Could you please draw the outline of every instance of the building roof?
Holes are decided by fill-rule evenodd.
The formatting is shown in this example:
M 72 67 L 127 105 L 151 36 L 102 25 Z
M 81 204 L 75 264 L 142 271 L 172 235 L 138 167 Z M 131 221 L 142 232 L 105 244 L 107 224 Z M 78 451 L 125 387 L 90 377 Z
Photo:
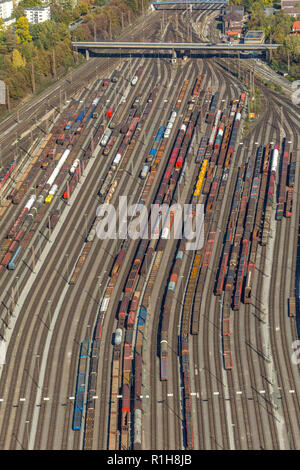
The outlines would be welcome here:
M 281 0 L 281 4 L 282 8 L 288 6 L 296 6 L 294 5 L 299 4 L 299 0 Z
M 244 12 L 244 7 L 242 6 L 234 6 L 226 5 L 225 9 L 225 12 L 223 16 L 223 20 L 232 21 L 241 21 L 243 20 Z
M 245 36 L 245 38 L 250 39 L 254 39 L 261 38 L 265 34 L 263 30 L 251 30 L 253 31 L 248 31 Z
M 291 6 L 289 7 L 285 7 L 281 10 L 285 13 L 289 15 L 298 16 L 296 15 L 300 14 L 300 9 L 299 7 L 295 7 Z
M 300 32 L 300 21 L 295 21 L 293 24 L 292 29 L 295 30 L 299 30 Z
M 37 7 L 32 7 L 24 8 L 25 11 L 45 11 L 49 9 L 50 11 L 50 6 L 35 6 Z

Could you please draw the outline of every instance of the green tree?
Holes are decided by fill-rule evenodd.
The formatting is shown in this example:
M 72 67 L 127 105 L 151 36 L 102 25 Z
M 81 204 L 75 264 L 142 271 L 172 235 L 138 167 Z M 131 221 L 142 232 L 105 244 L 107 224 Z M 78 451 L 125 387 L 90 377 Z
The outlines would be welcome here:
M 42 23 L 34 24 L 30 25 L 30 34 L 35 44 L 40 48 L 47 50 L 54 46 L 60 41 L 70 38 L 69 30 L 67 26 L 61 23 L 56 23 L 50 20 L 48 20 Z
M 19 5 L 14 8 L 12 13 L 12 17 L 18 19 L 23 16 L 26 16 L 25 13 L 24 7 L 19 4 Z
M 285 45 L 288 52 L 291 53 L 293 59 L 297 61 L 299 61 L 300 57 L 300 36 L 296 34 L 292 34 L 294 35 L 289 35 L 285 40 L 284 45 Z
M 40 0 L 21 0 L 19 4 L 20 5 L 24 8 L 32 8 L 37 6 L 41 6 L 42 5 L 42 1 Z
M 64 23 L 68 25 L 73 21 L 72 16 L 72 11 L 71 9 L 63 8 L 59 5 L 58 5 L 54 3 L 50 5 L 51 18 L 56 22 Z

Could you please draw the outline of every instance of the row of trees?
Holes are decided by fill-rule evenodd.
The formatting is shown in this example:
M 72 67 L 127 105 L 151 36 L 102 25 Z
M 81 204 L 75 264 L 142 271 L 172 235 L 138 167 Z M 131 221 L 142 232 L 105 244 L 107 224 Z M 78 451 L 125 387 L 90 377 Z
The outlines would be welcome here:
M 22 0 L 14 11 L 17 22 L 5 29 L 0 19 L 0 80 L 4 80 L 8 86 L 11 102 L 16 102 L 20 99 L 24 98 L 27 94 L 45 87 L 52 79 L 75 65 L 75 61 L 71 41 L 74 38 L 86 40 L 94 38 L 95 33 L 100 38 L 106 39 L 112 35 L 117 35 L 126 24 L 142 12 L 144 4 L 146 5 L 147 0 L 113 0 L 108 4 L 104 6 L 105 0 L 84 0 L 80 0 L 73 9 L 71 1 L 66 0 L 63 6 L 55 3 L 51 4 L 51 20 L 36 24 L 29 24 L 24 14 L 24 8 L 39 5 L 42 0 Z M 79 25 L 71 34 L 69 25 L 80 18 L 84 19 L 83 24 Z M 0 105 L 0 114 L 5 111 L 5 107 Z M 80 63 L 84 58 L 79 54 L 78 59 Z
M 14 102 L 26 96 L 29 92 L 37 90 L 44 86 L 52 77 L 56 75 L 56 71 L 62 72 L 74 65 L 74 60 L 70 37 L 69 29 L 66 25 L 49 20 L 43 23 L 29 25 L 27 18 L 21 15 L 12 28 L 5 29 L 1 28 L 0 35 L 0 79 L 5 81 L 9 88 L 10 97 Z M 3 105 L 0 111 L 4 111 Z
M 85 17 L 83 24 L 79 25 L 72 33 L 73 39 L 80 40 L 104 40 L 111 39 L 117 36 L 123 28 L 132 22 L 133 18 L 143 13 L 144 9 L 148 6 L 151 0 L 111 0 L 108 4 L 101 8 L 97 8 Z M 94 5 L 101 6 L 102 0 L 95 0 Z
M 284 45 L 273 53 L 269 63 L 276 69 L 289 72 L 289 77 L 293 80 L 300 78 L 300 34 L 291 34 L 292 25 L 295 20 L 293 16 L 288 15 L 279 9 L 280 1 L 264 0 L 231 0 L 230 3 L 234 5 L 243 5 L 246 11 L 249 15 L 249 20 L 247 24 L 247 29 L 259 29 L 265 31 L 266 42 L 276 42 Z M 275 7 L 274 14 L 268 14 L 263 10 L 268 7 Z

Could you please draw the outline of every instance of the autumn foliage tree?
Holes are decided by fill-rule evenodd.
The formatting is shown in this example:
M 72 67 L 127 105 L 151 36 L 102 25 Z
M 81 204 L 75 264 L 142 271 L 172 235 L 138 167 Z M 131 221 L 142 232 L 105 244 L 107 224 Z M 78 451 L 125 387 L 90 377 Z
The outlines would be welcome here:
M 23 44 L 24 44 L 31 41 L 32 37 L 29 32 L 29 25 L 28 21 L 26 17 L 22 16 L 16 21 L 15 26 L 16 33 L 17 37 L 17 42 Z
M 31 77 L 33 68 L 36 87 L 37 90 L 51 81 L 53 70 L 53 55 L 55 59 L 57 76 L 75 65 L 75 63 L 71 39 L 86 40 L 93 40 L 96 34 L 97 38 L 109 39 L 111 33 L 115 38 L 121 31 L 122 25 L 127 26 L 130 18 L 132 20 L 142 12 L 142 3 L 146 6 L 151 0 L 79 0 L 75 8 L 71 8 L 71 2 L 67 1 L 62 5 L 51 1 L 51 20 L 36 24 L 28 24 L 23 7 L 39 5 L 42 0 L 21 0 L 14 11 L 15 24 L 5 29 L 0 21 L 0 80 L 4 80 L 8 85 L 11 100 L 16 101 L 31 92 L 32 86 Z M 69 24 L 82 17 L 83 22 L 70 33 Z M 79 63 L 85 59 L 79 53 Z M 4 110 L 0 104 L 0 115 Z M 103 8 L 97 7 L 104 4 Z M 95 5 L 96 9 L 91 10 Z

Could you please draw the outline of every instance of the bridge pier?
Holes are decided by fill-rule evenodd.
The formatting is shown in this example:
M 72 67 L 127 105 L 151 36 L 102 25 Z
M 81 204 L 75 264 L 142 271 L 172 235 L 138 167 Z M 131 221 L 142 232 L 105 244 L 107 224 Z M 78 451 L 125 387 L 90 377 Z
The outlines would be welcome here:
M 89 58 L 89 53 L 88 49 L 85 50 L 86 59 L 88 62 Z

